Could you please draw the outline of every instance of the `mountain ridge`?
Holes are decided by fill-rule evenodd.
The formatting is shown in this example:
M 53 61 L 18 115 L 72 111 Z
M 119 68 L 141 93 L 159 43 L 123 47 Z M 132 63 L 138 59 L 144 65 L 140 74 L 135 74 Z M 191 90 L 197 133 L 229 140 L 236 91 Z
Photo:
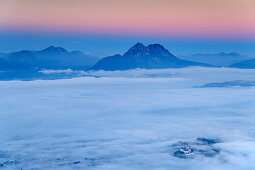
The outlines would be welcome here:
M 251 58 L 247 57 L 249 56 L 242 55 L 238 53 L 234 52 L 227 53 L 225 52 L 221 52 L 217 53 L 202 53 L 192 54 L 184 56 L 177 56 L 182 59 L 191 61 L 205 63 L 220 66 L 228 66 L 232 64 L 240 62 Z
M 106 57 L 99 60 L 99 57 L 92 56 L 84 54 L 80 51 L 67 51 L 65 48 L 61 47 L 50 46 L 44 49 L 37 51 L 27 50 L 23 50 L 6 54 L 0 52 L 0 70 L 5 70 L 12 69 L 10 70 L 31 69 L 52 69 L 95 70 L 106 70 L 110 71 L 117 70 L 124 70 L 140 68 L 151 69 L 176 68 L 181 68 L 185 67 L 194 66 L 215 67 L 222 66 L 236 68 L 251 69 L 255 68 L 255 59 L 242 60 L 239 62 L 235 62 L 228 65 L 224 64 L 211 64 L 204 62 L 198 62 L 186 60 L 178 57 L 169 52 L 166 48 L 159 44 L 149 44 L 147 47 L 143 44 L 138 42 L 124 53 L 123 55 L 118 54 L 111 56 Z M 231 61 L 233 58 L 238 59 L 243 58 L 243 55 L 233 52 L 229 53 L 221 52 L 220 53 L 210 54 L 206 54 L 211 57 L 215 56 L 215 55 L 227 58 L 229 57 Z M 204 56 L 205 54 L 200 53 L 195 55 L 197 55 L 206 59 L 209 56 Z M 226 61 L 222 58 L 219 58 L 222 59 L 224 63 Z
M 227 67 L 237 68 L 244 69 L 255 69 L 255 59 L 248 59 L 250 60 L 245 60 L 238 63 L 235 63 Z
M 117 54 L 117 55 L 106 57 L 100 60 L 92 67 L 91 66 L 91 70 L 110 70 L 108 71 L 117 70 L 125 70 L 139 68 L 155 69 L 160 68 L 179 68 L 191 66 L 198 66 L 213 67 L 213 65 L 195 62 L 180 59 L 174 55 L 169 52 L 166 48 L 159 44 L 151 44 L 145 47 L 142 43 L 138 43 L 131 47 L 127 52 L 122 55 Z
M 15 67 L 24 69 L 28 69 L 32 68 L 37 69 L 68 69 L 66 68 L 75 69 L 82 69 L 86 67 L 88 68 L 99 60 L 99 57 L 87 55 L 83 53 L 80 51 L 68 51 L 62 47 L 61 47 L 50 46 L 46 48 L 38 51 L 22 50 L 17 52 L 13 52 L 6 54 L 2 54 L 1 58 L 4 59 L 7 64 L 11 68 L 15 68 Z

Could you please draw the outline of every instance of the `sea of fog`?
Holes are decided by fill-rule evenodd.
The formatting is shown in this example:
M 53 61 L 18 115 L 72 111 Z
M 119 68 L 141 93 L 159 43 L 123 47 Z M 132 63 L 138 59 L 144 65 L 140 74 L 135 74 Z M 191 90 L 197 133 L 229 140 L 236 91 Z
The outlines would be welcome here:
M 255 88 L 252 84 L 255 80 L 255 70 L 247 70 L 224 68 L 207 68 L 198 67 L 178 69 L 115 71 L 79 72 L 80 77 L 75 77 L 68 79 L 23 81 L 0 81 L 0 92 L 1 96 L 0 109 L 0 169 L 77 169 L 114 169 L 118 170 L 133 169 L 189 169 L 224 170 L 255 169 Z M 193 142 L 199 138 L 216 139 L 220 141 L 213 146 L 220 151 L 217 155 L 209 157 L 201 155 L 185 159 L 174 156 L 175 148 L 171 147 L 180 141 Z M 66 71 L 43 70 L 42 74 L 58 74 Z M 215 82 L 217 86 L 204 86 Z M 67 74 L 72 74 L 72 70 L 66 70 Z M 231 82 L 226 87 L 223 82 Z M 245 86 L 246 82 L 251 85 Z M 238 84 L 241 80 L 242 84 Z

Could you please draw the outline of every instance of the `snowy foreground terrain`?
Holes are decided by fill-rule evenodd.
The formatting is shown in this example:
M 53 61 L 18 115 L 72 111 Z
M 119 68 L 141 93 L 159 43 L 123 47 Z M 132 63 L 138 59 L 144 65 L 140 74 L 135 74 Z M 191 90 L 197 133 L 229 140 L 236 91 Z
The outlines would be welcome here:
M 82 77 L 77 77 L 70 79 L 23 81 L 0 81 L 0 88 L 1 99 L 0 106 L 0 169 L 101 169 L 115 169 L 119 170 L 128 169 L 204 169 L 208 170 L 251 169 L 255 169 L 255 86 L 253 87 L 255 79 L 255 70 L 244 70 L 225 68 L 185 68 L 184 69 L 140 70 L 106 72 L 102 71 L 94 72 L 81 72 Z M 178 152 L 182 151 L 179 141 L 186 142 L 187 157 L 178 157 Z M 201 144 L 202 139 L 208 139 L 218 141 L 207 145 Z M 203 148 L 192 153 L 189 147 Z M 216 154 L 204 154 L 208 148 Z M 54 71 L 45 71 L 46 75 Z M 69 69 L 68 74 L 73 74 Z M 228 82 L 226 87 L 224 82 Z M 216 83 L 216 87 L 211 83 Z

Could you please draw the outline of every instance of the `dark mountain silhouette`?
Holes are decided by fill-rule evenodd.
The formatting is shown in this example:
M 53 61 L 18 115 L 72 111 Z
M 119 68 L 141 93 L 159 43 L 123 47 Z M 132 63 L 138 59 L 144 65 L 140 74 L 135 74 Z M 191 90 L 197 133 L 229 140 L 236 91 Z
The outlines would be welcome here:
M 2 58 L 0 58 L 0 69 L 1 67 L 4 71 L 8 66 L 8 63 Z
M 123 55 L 116 55 L 104 58 L 97 62 L 91 69 L 92 70 L 125 70 L 139 68 L 153 69 L 164 68 L 179 68 L 191 66 L 201 66 L 212 67 L 212 65 L 195 62 L 184 60 L 178 58 L 172 54 L 160 44 L 152 44 L 146 47 L 142 43 L 138 43 L 131 48 Z
M 11 70 L 23 68 L 25 67 L 21 67 L 20 65 L 13 64 L 9 64 L 11 63 L 6 62 L 4 58 L 0 58 L 0 73 L 2 71 Z
M 229 66 L 229 65 L 249 59 L 249 57 L 233 52 L 229 53 L 221 52 L 220 53 L 210 54 L 203 54 L 201 53 L 197 54 L 193 54 L 185 56 L 178 56 L 182 59 L 191 61 L 205 63 L 220 66 Z
M 229 67 L 237 68 L 246 69 L 255 69 L 255 59 L 250 59 L 248 60 L 247 60 L 237 63 L 230 65 Z
M 9 67 L 18 69 L 20 68 L 25 69 L 23 68 L 32 69 L 30 68 L 37 69 L 65 69 L 69 68 L 74 69 L 83 69 L 87 67 L 88 68 L 92 65 L 96 63 L 99 59 L 98 57 L 87 55 L 79 51 L 74 51 L 70 52 L 61 47 L 57 47 L 52 46 L 40 51 L 31 51 L 25 50 L 17 52 L 15 52 L 3 55 L 2 57 L 5 61 Z M 4 67 L 0 65 L 0 69 Z

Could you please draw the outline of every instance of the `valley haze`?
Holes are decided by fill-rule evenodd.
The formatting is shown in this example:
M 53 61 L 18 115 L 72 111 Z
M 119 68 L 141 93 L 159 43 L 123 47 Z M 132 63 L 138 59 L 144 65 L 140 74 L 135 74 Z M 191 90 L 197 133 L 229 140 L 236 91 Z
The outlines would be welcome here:
M 62 47 L 57 47 L 51 46 L 42 50 L 36 51 L 24 50 L 16 52 L 6 53 L 1 53 L 0 58 L 0 80 L 12 80 L 16 79 L 25 80 L 42 78 L 43 79 L 51 79 L 55 76 L 49 77 L 41 74 L 40 70 L 67 70 L 67 69 L 88 71 L 89 70 L 109 70 L 107 71 L 137 69 L 155 69 L 178 68 L 192 67 L 196 66 L 209 67 L 229 67 L 245 69 L 255 69 L 254 59 L 248 57 L 237 53 L 224 53 L 224 52 L 212 54 L 198 54 L 187 56 L 182 56 L 178 57 L 169 52 L 166 48 L 159 44 L 151 44 L 146 46 L 141 43 L 137 43 L 128 50 L 122 55 L 118 54 L 111 56 L 102 58 L 85 54 L 79 51 L 68 51 Z M 55 77 L 56 78 L 65 78 L 71 76 L 63 75 L 65 76 L 59 75 Z

